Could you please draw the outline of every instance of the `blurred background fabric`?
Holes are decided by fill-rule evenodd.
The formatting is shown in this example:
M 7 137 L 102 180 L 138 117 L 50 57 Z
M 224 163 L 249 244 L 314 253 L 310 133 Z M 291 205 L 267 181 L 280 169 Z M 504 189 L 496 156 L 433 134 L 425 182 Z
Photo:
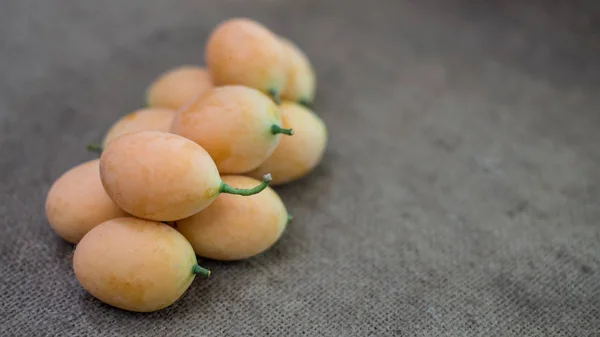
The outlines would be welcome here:
M 456 1 L 347 0 L 177 1 L 3 0 L 0 11 L 0 336 L 575 336 L 600 336 L 600 17 L 598 1 Z M 53 234 L 44 216 L 44 201 L 51 183 L 68 168 L 95 156 L 85 151 L 85 144 L 98 141 L 117 118 L 142 106 L 147 85 L 161 72 L 182 64 L 203 64 L 204 41 L 216 23 L 234 16 L 248 16 L 296 42 L 308 55 L 318 71 L 318 89 L 315 110 L 329 126 L 329 145 L 323 163 L 307 178 L 277 190 L 295 218 L 281 239 L 269 252 L 249 260 L 231 263 L 200 260 L 214 272 L 210 279 L 197 279 L 179 302 L 163 311 L 149 314 L 133 314 L 104 305 L 87 294 L 74 279 L 70 258 L 73 247 Z

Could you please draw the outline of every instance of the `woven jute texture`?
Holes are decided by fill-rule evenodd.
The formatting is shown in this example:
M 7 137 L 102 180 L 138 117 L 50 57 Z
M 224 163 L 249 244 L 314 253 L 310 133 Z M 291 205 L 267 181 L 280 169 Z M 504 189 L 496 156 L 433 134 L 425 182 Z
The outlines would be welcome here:
M 370 1 L 348 0 L 178 1 L 3 0 L 0 13 L 0 336 L 600 336 L 600 27 L 597 1 Z M 142 106 L 146 87 L 158 73 L 181 64 L 203 64 L 204 41 L 213 27 L 223 19 L 240 15 L 252 17 L 297 42 L 315 64 L 319 80 L 315 110 L 329 126 L 329 141 L 323 162 L 309 177 L 277 190 L 295 218 L 279 242 L 270 251 L 249 260 L 231 263 L 200 260 L 214 272 L 210 279 L 197 279 L 179 302 L 163 311 L 147 314 L 129 313 L 100 303 L 81 288 L 74 277 L 70 258 L 73 248 L 53 234 L 44 216 L 44 200 L 51 183 L 67 169 L 95 156 L 85 151 L 85 144 L 99 141 L 109 126 L 120 116 Z

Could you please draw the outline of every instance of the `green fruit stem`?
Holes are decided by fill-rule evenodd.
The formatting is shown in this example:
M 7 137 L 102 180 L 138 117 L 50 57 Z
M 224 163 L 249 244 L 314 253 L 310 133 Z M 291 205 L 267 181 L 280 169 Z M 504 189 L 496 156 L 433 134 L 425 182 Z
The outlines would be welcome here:
M 271 174 L 264 175 L 260 184 L 253 188 L 249 189 L 241 189 L 232 187 L 222 182 L 221 183 L 219 191 L 221 193 L 235 194 L 237 195 L 248 196 L 256 194 L 268 187 L 272 180 Z
M 88 144 L 87 146 L 87 150 L 93 152 L 100 153 L 100 155 L 103 151 L 103 147 L 101 145 L 97 144 Z
M 200 266 L 200 265 L 197 264 L 193 266 L 192 271 L 194 274 L 201 275 L 205 277 L 209 277 L 211 275 L 211 271 L 207 269 Z
M 269 88 L 268 93 L 276 104 L 279 105 L 281 105 L 281 100 L 279 96 L 279 93 L 274 89 L 270 89 Z
M 290 136 L 294 134 L 294 133 L 293 129 L 286 129 L 279 126 L 280 125 L 273 124 L 271 127 L 271 133 L 274 134 L 283 134 L 288 135 Z
M 294 218 L 293 215 L 292 215 L 288 213 L 287 218 L 287 223 L 290 223 L 293 219 Z
M 311 102 L 307 99 L 300 99 L 299 101 L 298 99 L 298 104 L 303 106 L 308 109 L 311 109 Z

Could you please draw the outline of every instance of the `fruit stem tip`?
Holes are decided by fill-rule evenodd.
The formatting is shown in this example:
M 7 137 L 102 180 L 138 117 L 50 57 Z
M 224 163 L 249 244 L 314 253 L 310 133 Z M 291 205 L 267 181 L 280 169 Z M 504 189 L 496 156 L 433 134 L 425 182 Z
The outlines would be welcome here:
M 92 152 L 101 153 L 103 152 L 103 149 L 101 145 L 97 144 L 88 144 L 86 148 L 87 148 L 87 150 Z
M 211 271 L 196 264 L 196 265 L 193 266 L 192 271 L 194 274 L 201 275 L 205 277 L 209 277 L 211 275 Z
M 309 100 L 305 99 L 300 99 L 298 102 L 298 104 L 303 106 L 308 109 L 311 109 L 311 102 Z

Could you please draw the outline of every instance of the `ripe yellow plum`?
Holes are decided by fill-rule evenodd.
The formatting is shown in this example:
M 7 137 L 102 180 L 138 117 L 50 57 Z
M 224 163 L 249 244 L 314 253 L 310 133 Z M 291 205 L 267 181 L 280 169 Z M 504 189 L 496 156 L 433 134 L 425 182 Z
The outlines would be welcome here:
M 177 112 L 170 131 L 193 141 L 201 146 L 211 155 L 221 174 L 238 174 L 250 171 L 257 167 L 269 157 L 279 142 L 281 134 L 292 135 L 294 130 L 281 127 L 282 121 L 279 109 L 266 95 L 256 89 L 239 85 L 230 85 L 214 88 L 185 107 Z
M 107 304 L 121 309 L 138 312 L 150 312 L 165 308 L 176 302 L 185 292 L 198 274 L 209 277 L 210 271 L 199 266 L 191 244 L 177 231 L 164 223 L 129 217 L 121 217 L 104 222 L 87 233 L 76 247 L 73 258 L 74 273 L 81 286 L 94 297 Z
M 285 47 L 289 60 L 287 81 L 281 94 L 281 99 L 296 102 L 308 106 L 313 102 L 315 93 L 316 81 L 316 77 L 313 66 L 307 56 L 295 43 L 288 39 L 280 37 L 280 41 Z
M 218 86 L 237 84 L 252 87 L 270 95 L 278 102 L 280 93 L 286 83 L 288 68 L 288 56 L 283 46 L 277 36 L 265 26 L 251 19 L 245 18 L 232 18 L 218 24 L 208 38 L 205 50 L 205 61 L 214 84 Z
M 100 179 L 99 158 L 79 164 L 64 173 L 53 183 L 48 193 L 45 204 L 45 212 L 50 225 L 55 233 L 70 243 L 77 244 L 86 233 L 99 224 L 110 219 L 126 216 L 128 215 L 112 201 L 105 191 Z
M 170 109 L 160 108 L 143 108 L 128 114 L 122 117 L 111 126 L 104 138 L 102 146 L 105 147 L 113 140 L 124 134 L 133 132 L 146 130 L 169 131 L 171 124 L 175 115 L 175 111 Z
M 146 98 L 148 106 L 153 107 L 161 107 L 176 110 L 180 108 L 197 96 L 202 94 L 213 87 L 212 81 L 208 72 L 204 67 L 191 65 L 184 65 L 169 70 L 159 75 L 149 86 L 146 93 Z
M 232 195 L 221 195 L 206 209 L 190 217 L 176 221 L 176 229 L 184 235 L 191 244 L 197 255 L 217 260 L 237 260 L 249 258 L 265 251 L 277 242 L 284 231 L 288 220 L 288 216 L 285 205 L 275 191 L 269 187 L 259 193 L 248 197 L 243 197 Z M 256 185 L 258 181 L 248 176 L 223 176 L 223 181 L 228 184 L 248 188 Z
M 283 127 L 292 128 L 297 132 L 293 137 L 286 137 L 281 139 L 271 156 L 256 169 L 246 175 L 256 178 L 267 172 L 271 173 L 273 177 L 272 185 L 279 185 L 291 182 L 305 176 L 313 170 L 321 162 L 327 143 L 327 128 L 323 121 L 313 112 L 307 108 L 296 103 L 284 101 L 280 107 L 283 115 Z
M 107 145 L 100 158 L 100 177 L 105 190 L 112 200 L 124 210 L 135 217 L 158 221 L 173 221 L 188 217 L 208 207 L 220 193 L 247 195 L 258 193 L 269 185 L 271 179 L 270 175 L 263 176 L 263 182 L 251 189 L 236 189 L 222 182 L 216 165 L 209 154 L 199 145 L 181 136 L 166 132 L 156 131 L 140 131 L 121 136 Z

